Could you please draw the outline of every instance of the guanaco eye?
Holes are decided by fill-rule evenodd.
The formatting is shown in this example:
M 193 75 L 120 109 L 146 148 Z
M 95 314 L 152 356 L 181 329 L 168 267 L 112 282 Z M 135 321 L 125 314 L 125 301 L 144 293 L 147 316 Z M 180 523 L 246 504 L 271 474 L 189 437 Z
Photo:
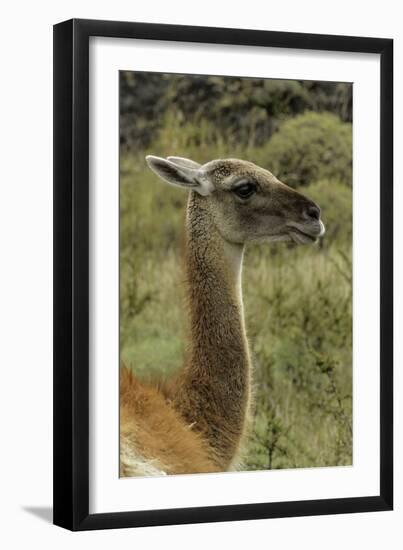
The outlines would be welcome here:
M 233 189 L 234 193 L 239 197 L 243 199 L 246 199 L 250 197 L 255 193 L 256 193 L 256 186 L 255 184 L 250 182 L 246 182 L 238 186 Z

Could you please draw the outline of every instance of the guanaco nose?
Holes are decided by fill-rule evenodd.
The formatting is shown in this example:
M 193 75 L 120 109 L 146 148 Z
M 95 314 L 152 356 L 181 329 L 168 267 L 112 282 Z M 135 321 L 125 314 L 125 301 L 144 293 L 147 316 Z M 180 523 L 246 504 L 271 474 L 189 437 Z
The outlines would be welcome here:
M 312 204 L 307 207 L 304 212 L 306 218 L 308 219 L 312 219 L 318 221 L 320 218 L 321 209 L 316 205 Z

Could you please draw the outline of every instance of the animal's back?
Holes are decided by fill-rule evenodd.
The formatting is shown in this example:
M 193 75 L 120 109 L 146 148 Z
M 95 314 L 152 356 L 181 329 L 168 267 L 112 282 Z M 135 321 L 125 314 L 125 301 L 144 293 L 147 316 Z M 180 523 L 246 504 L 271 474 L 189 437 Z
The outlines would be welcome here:
M 209 450 L 207 445 L 199 434 L 195 433 L 157 388 L 140 382 L 129 369 L 122 367 L 120 378 L 120 476 L 125 477 L 163 475 L 170 474 L 213 472 L 218 470 L 217 466 L 209 457 Z

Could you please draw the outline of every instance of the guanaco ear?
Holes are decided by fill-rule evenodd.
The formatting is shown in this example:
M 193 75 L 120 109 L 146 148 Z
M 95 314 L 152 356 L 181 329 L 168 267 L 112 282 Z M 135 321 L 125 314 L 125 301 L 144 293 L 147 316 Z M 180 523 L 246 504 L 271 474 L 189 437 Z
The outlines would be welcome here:
M 148 155 L 146 159 L 148 165 L 160 178 L 173 185 L 196 191 L 201 195 L 206 196 L 212 192 L 213 188 L 212 184 L 200 167 L 194 168 L 182 164 L 178 164 L 169 160 L 154 156 Z
M 190 159 L 185 158 L 181 157 L 169 156 L 168 155 L 167 160 L 172 162 L 177 165 L 181 166 L 195 169 L 199 169 L 201 166 L 200 164 Z

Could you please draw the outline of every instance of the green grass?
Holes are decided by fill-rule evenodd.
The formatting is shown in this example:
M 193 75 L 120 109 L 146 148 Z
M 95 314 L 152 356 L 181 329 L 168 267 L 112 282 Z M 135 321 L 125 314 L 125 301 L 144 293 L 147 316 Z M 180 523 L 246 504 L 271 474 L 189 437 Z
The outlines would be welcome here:
M 244 459 L 244 469 L 312 467 L 352 464 L 352 343 L 351 298 L 351 186 L 329 178 L 304 187 L 303 192 L 321 205 L 327 233 L 320 245 L 299 247 L 282 244 L 250 246 L 245 254 L 243 283 L 246 323 L 255 369 L 255 409 L 253 427 Z M 146 166 L 144 156 L 149 153 L 165 156 L 176 154 L 203 162 L 219 157 L 264 158 L 264 148 L 242 150 L 227 147 L 217 137 L 209 138 L 209 129 L 185 126 L 180 133 L 171 120 L 150 149 L 130 158 L 123 155 L 121 161 L 121 357 L 140 376 L 171 376 L 182 364 L 186 323 L 183 295 L 181 259 L 186 193 L 161 183 Z M 203 138 L 196 145 L 193 136 L 201 134 Z

